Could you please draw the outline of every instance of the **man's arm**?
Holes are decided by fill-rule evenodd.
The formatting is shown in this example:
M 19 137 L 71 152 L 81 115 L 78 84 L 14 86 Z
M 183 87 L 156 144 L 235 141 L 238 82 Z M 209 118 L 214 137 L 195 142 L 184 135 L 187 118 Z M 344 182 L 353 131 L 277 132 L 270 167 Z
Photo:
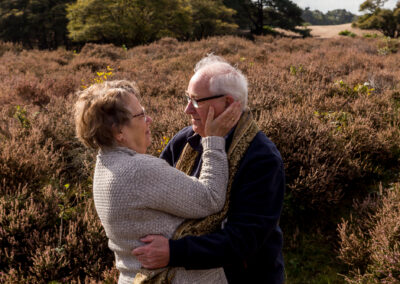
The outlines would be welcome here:
M 197 237 L 190 236 L 177 240 L 169 240 L 170 256 L 169 266 L 182 266 L 188 269 L 205 269 L 224 266 L 251 258 L 268 239 L 271 233 L 276 230 L 282 209 L 284 188 L 284 174 L 282 162 L 275 158 L 264 159 L 260 157 L 258 161 L 254 160 L 249 164 L 245 165 L 237 179 L 237 183 L 232 190 L 232 196 L 228 218 L 224 228 L 214 233 Z
M 196 237 L 190 236 L 177 240 L 169 240 L 169 249 L 164 247 L 163 251 L 169 251 L 169 266 L 182 266 L 188 269 L 205 269 L 223 266 L 247 259 L 256 253 L 260 246 L 265 243 L 272 232 L 276 230 L 282 208 L 284 188 L 284 173 L 282 161 L 279 156 L 270 153 L 266 155 L 263 147 L 252 153 L 252 157 L 244 160 L 237 174 L 232 190 L 230 208 L 228 215 L 228 220 L 223 229 L 211 234 Z M 138 249 L 144 259 L 147 255 L 156 250 L 157 244 L 164 243 L 166 247 L 165 238 L 157 235 L 154 242 Z M 147 261 L 147 268 L 157 268 L 167 261 L 167 254 L 159 254 L 151 261 Z

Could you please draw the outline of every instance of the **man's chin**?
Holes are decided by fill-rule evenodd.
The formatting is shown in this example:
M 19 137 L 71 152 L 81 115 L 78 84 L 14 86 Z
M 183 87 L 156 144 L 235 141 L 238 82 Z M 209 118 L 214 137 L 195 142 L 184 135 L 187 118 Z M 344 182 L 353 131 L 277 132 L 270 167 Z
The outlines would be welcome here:
M 192 126 L 193 131 L 201 136 L 203 136 L 204 131 L 203 127 L 198 126 L 194 124 Z

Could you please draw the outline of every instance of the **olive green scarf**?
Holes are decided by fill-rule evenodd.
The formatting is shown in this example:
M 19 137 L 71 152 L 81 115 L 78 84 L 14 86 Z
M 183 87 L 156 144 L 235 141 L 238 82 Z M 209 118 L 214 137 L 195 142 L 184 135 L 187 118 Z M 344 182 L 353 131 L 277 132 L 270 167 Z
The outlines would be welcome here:
M 234 132 L 232 142 L 227 153 L 229 165 L 229 177 L 226 195 L 226 201 L 222 210 L 219 212 L 201 219 L 190 219 L 185 221 L 178 227 L 173 236 L 173 239 L 178 239 L 190 235 L 197 236 L 213 232 L 221 228 L 222 221 L 226 218 L 229 206 L 231 187 L 240 162 L 247 150 L 251 142 L 259 131 L 259 128 L 254 120 L 250 111 L 246 110 L 241 117 Z M 136 275 L 134 280 L 134 284 L 170 284 L 175 274 L 175 268 L 170 267 L 154 270 L 141 269 Z M 198 153 L 187 143 L 184 148 L 180 157 L 175 167 L 189 175 L 193 170 Z

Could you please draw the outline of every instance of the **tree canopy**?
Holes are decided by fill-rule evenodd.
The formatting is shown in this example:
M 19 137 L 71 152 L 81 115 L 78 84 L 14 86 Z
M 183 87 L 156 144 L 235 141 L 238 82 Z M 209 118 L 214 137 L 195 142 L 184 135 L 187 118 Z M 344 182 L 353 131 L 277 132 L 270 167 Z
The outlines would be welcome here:
M 301 31 L 296 28 L 303 24 L 302 13 L 302 9 L 290 0 L 225 0 L 224 3 L 228 6 L 238 11 L 236 19 L 240 27 L 244 29 L 250 29 L 252 33 L 259 35 L 266 33 L 270 30 L 269 27 L 281 28 L 298 32 Z
M 182 40 L 200 39 L 208 36 L 239 33 L 239 29 L 243 29 L 253 34 L 266 34 L 274 27 L 300 32 L 304 32 L 297 29 L 303 22 L 301 9 L 290 0 L 159 0 L 155 1 L 143 0 L 1 0 L 0 5 L 0 40 L 22 43 L 26 47 L 31 48 L 54 49 L 61 45 L 68 46 L 90 42 L 132 46 L 151 42 L 166 36 L 172 37 Z
M 67 9 L 69 37 L 75 41 L 82 42 L 91 41 L 91 42 L 114 43 L 120 45 L 125 44 L 128 46 L 153 41 L 164 36 L 170 36 L 182 39 L 188 37 L 191 20 L 189 16 L 190 9 L 186 1 L 176 0 L 163 0 L 157 1 L 135 0 L 78 0 L 76 3 L 69 5 Z
M 396 6 L 393 10 L 387 9 L 382 9 L 383 5 L 388 1 L 386 0 L 367 0 L 360 5 L 360 11 L 363 12 L 367 12 L 367 13 L 359 17 L 355 23 L 354 21 L 354 25 L 362 29 L 375 29 L 380 31 L 386 36 L 392 37 L 396 37 L 396 38 L 400 36 L 400 1 L 398 1 Z
M 353 22 L 356 17 L 357 16 L 344 9 L 337 9 L 329 11 L 325 14 L 318 10 L 311 11 L 309 7 L 306 7 L 302 14 L 304 21 L 312 25 L 336 25 Z
M 75 41 L 110 42 L 130 46 L 150 42 L 168 36 L 184 40 L 195 38 L 200 38 L 212 35 L 227 33 L 237 27 L 232 18 L 235 11 L 224 6 L 222 1 L 202 0 L 161 0 L 157 1 L 137 0 L 78 0 L 77 2 L 68 6 L 68 17 L 69 21 L 68 28 L 71 38 Z
M 0 3 L 0 38 L 4 41 L 9 41 L 22 43 L 26 47 L 36 47 L 46 49 L 56 48 L 60 45 L 67 45 L 68 41 L 66 34 L 67 21 L 65 8 L 66 4 L 73 2 L 75 0 L 15 0 L 11 1 L 7 0 L 2 0 Z

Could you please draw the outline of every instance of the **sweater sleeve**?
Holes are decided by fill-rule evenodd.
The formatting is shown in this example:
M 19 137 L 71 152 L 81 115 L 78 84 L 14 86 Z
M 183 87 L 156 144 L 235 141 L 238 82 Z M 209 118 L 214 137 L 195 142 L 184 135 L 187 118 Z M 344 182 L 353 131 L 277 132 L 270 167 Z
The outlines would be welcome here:
M 228 178 L 228 163 L 225 148 L 225 140 L 221 137 L 207 137 L 202 139 L 202 144 L 204 149 L 202 157 L 203 161 L 203 165 L 199 179 L 189 176 L 169 165 L 166 161 L 156 158 L 152 158 L 140 166 L 135 175 L 136 188 L 140 188 L 141 199 L 146 200 L 146 207 L 152 209 L 161 211 L 184 218 L 201 218 L 220 211 L 225 203 Z

